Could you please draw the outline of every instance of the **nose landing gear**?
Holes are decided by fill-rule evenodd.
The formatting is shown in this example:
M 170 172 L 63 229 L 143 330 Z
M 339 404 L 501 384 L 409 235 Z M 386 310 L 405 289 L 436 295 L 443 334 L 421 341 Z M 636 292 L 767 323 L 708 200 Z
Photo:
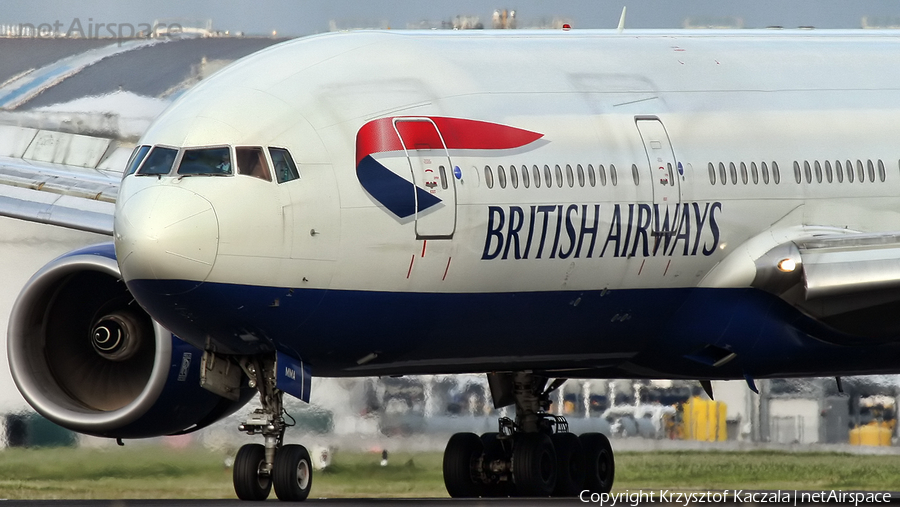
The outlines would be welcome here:
M 548 385 L 548 378 L 528 372 L 518 372 L 513 374 L 492 374 L 489 378 L 495 405 L 503 406 L 514 401 L 516 408 L 516 420 L 500 418 L 498 433 L 486 433 L 480 437 L 472 433 L 457 433 L 449 440 L 444 455 L 443 466 L 445 486 L 452 497 L 545 496 L 573 497 L 585 490 L 598 493 L 610 492 L 614 477 L 614 459 L 612 449 L 606 436 L 600 433 L 587 433 L 578 437 L 568 432 L 568 424 L 565 418 L 547 413 L 550 405 L 549 394 L 562 385 L 565 379 L 557 379 Z
M 266 500 L 273 486 L 278 499 L 284 501 L 302 501 L 308 497 L 312 484 L 312 468 L 310 456 L 306 448 L 300 445 L 283 445 L 285 429 L 290 426 L 284 419 L 283 400 L 284 392 L 276 388 L 275 361 L 273 356 L 272 360 L 247 359 L 241 361 L 241 367 L 250 378 L 250 385 L 259 391 L 262 408 L 255 410 L 238 429 L 250 435 L 261 434 L 265 441 L 264 445 L 248 444 L 241 447 L 235 459 L 233 470 L 233 483 L 236 494 L 241 500 L 258 501 Z

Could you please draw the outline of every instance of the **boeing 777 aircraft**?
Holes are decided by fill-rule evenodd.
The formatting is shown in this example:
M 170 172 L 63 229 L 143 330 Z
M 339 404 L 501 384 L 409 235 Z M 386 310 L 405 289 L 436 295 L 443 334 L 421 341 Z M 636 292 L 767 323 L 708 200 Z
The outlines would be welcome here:
M 258 392 L 262 405 L 240 428 L 265 442 L 241 447 L 234 466 L 234 489 L 242 500 L 265 500 L 273 487 L 281 500 L 303 500 L 313 484 L 309 456 L 303 446 L 284 445 L 283 394 L 309 401 L 311 376 L 486 373 L 496 407 L 515 405 L 515 419 L 500 419 L 497 433 L 453 435 L 446 447 L 442 470 L 451 497 L 577 495 L 581 490 L 610 491 L 614 475 L 613 449 L 601 433 L 571 435 L 564 418 L 548 414 L 549 394 L 570 378 L 745 379 L 751 390 L 761 378 L 900 373 L 900 290 L 900 41 L 895 33 L 872 31 L 575 31 L 361 32 L 313 36 L 273 46 L 228 67 L 181 97 L 146 132 L 118 183 L 114 221 L 75 209 L 34 211 L 29 194 L 0 200 L 6 215 L 111 233 L 113 242 L 65 254 L 34 275 L 15 304 L 7 338 L 11 370 L 22 393 L 38 413 L 74 431 L 113 438 L 135 438 L 193 432 L 237 410 Z

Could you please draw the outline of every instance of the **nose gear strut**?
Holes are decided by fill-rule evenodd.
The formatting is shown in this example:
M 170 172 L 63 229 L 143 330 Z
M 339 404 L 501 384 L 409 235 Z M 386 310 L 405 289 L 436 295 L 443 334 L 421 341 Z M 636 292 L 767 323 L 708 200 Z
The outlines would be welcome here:
M 242 446 L 236 456 L 233 471 L 233 481 L 236 494 L 241 500 L 260 501 L 267 499 L 273 486 L 280 501 L 301 501 L 307 499 L 312 483 L 312 465 L 307 449 L 300 445 L 283 445 L 285 429 L 290 426 L 284 419 L 283 399 L 284 393 L 276 387 L 276 363 L 274 354 L 270 356 L 241 358 L 239 364 L 249 379 L 249 385 L 257 389 L 260 396 L 261 408 L 255 410 L 237 429 L 250 435 L 263 435 L 265 445 L 249 444 Z

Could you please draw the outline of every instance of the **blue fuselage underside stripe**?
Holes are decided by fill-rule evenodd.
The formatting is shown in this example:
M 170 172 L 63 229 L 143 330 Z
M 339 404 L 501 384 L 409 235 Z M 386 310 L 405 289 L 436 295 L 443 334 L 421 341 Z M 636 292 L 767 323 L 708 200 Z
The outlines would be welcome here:
M 311 365 L 313 374 L 322 376 L 493 371 L 508 369 L 570 370 L 570 376 L 689 378 L 723 378 L 805 376 L 827 371 L 843 374 L 884 373 L 900 369 L 888 356 L 896 357 L 899 345 L 838 346 L 828 342 L 845 342 L 846 337 L 800 313 L 775 296 L 753 289 L 708 289 L 700 288 L 492 293 L 418 293 L 276 288 L 228 284 L 134 279 L 127 284 L 142 305 L 164 325 L 186 340 L 202 347 L 209 336 L 221 351 L 244 354 L 278 350 L 290 353 Z M 698 352 L 709 348 L 736 353 L 734 359 L 718 367 L 696 360 Z

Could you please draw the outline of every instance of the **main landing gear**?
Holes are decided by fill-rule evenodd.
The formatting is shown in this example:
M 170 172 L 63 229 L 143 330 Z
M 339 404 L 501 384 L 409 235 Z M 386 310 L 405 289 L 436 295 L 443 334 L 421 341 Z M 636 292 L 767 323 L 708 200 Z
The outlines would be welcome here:
M 264 437 L 264 444 L 246 444 L 239 449 L 233 466 L 233 482 L 235 491 L 240 500 L 261 501 L 267 499 L 273 486 L 278 499 L 284 501 L 301 501 L 307 499 L 312 483 L 312 467 L 309 453 L 303 445 L 283 445 L 284 432 L 289 425 L 284 419 L 283 400 L 284 393 L 276 388 L 275 363 L 273 356 L 272 360 L 246 359 L 241 361 L 241 367 L 250 378 L 250 385 L 259 391 L 262 408 L 254 411 L 246 421 L 239 426 L 239 430 L 251 435 L 260 434 Z
M 563 497 L 577 496 L 583 490 L 598 493 L 610 492 L 614 477 L 614 459 L 609 440 L 602 433 L 588 433 L 578 436 L 568 432 L 568 424 L 564 418 L 546 413 L 550 405 L 549 394 L 562 385 L 565 379 L 557 379 L 548 385 L 548 378 L 528 372 L 518 372 L 513 374 L 489 374 L 489 381 L 496 406 L 504 406 L 514 401 L 516 408 L 516 421 L 501 417 L 498 433 L 486 433 L 480 436 L 470 433 L 457 433 L 450 438 L 444 454 L 443 469 L 445 486 L 451 497 L 558 496 Z

